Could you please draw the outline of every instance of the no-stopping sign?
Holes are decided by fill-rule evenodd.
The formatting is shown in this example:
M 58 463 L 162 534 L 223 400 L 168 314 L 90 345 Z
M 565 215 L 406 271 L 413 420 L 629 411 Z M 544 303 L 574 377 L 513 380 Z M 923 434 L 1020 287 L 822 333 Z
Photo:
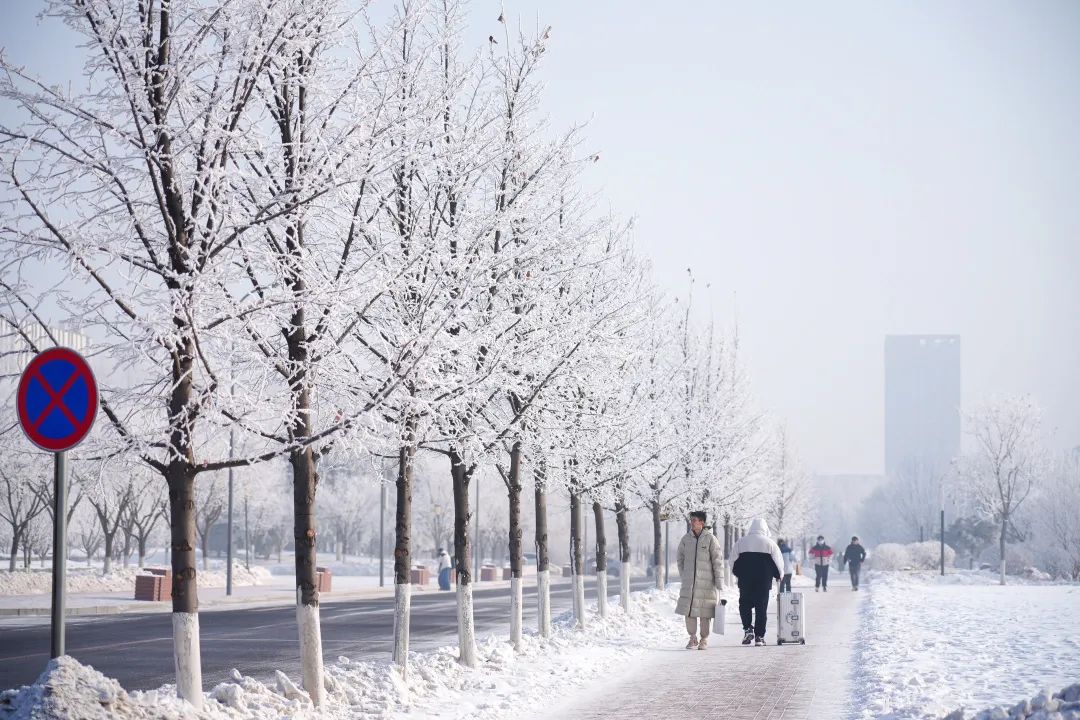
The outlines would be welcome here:
M 37 355 L 29 364 L 20 379 L 17 396 L 17 407 L 20 423 L 27 437 L 40 448 L 52 452 L 65 451 L 79 444 L 89 432 L 95 419 L 98 399 L 97 387 L 92 371 L 84 358 L 69 348 L 51 348 Z

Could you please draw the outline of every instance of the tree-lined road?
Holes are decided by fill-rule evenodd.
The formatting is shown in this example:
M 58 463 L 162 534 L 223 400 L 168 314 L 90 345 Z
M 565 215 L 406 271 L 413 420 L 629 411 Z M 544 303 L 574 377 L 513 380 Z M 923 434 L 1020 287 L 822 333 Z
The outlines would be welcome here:
M 233 667 L 262 680 L 270 679 L 276 668 L 297 679 L 300 665 L 295 607 L 281 607 L 219 610 L 200 613 L 204 689 L 225 680 Z M 117 680 L 127 689 L 151 689 L 175 681 L 172 641 L 171 613 L 106 615 L 67 625 L 67 654 Z M 393 597 L 324 603 L 321 610 L 324 656 L 329 662 L 342 655 L 355 659 L 390 658 L 393 640 Z M 34 682 L 48 661 L 50 630 L 47 624 L 24 627 L 0 627 L 0 690 Z M 434 591 L 413 594 L 410 650 L 428 650 L 457 642 L 455 593 Z M 477 634 L 507 632 L 509 628 L 509 588 L 484 590 L 479 585 L 474 593 Z M 554 582 L 551 589 L 553 615 L 572 608 L 571 583 Z M 535 585 L 524 588 L 526 627 L 535 626 Z M 653 580 L 639 577 L 631 582 L 634 591 L 649 588 Z M 609 582 L 609 595 L 618 596 L 618 580 L 613 577 Z M 592 595 L 594 583 L 589 580 L 587 594 Z

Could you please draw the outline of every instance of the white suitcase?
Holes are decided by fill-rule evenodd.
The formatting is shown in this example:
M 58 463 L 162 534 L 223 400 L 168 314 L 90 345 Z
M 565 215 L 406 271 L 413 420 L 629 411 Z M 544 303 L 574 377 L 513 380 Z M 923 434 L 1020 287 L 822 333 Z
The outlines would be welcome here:
M 778 645 L 798 643 L 805 644 L 805 606 L 802 592 L 794 593 L 780 593 L 777 597 L 778 619 Z

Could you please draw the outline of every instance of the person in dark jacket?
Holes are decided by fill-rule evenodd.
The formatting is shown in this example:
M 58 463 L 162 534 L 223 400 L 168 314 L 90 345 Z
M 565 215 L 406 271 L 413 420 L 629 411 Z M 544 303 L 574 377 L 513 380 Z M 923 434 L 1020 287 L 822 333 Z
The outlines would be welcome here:
M 815 592 L 819 592 L 819 588 L 827 592 L 827 585 L 830 559 L 833 554 L 831 547 L 824 542 L 824 537 L 819 535 L 816 543 L 809 551 L 809 555 L 814 559 L 815 579 Z
M 743 644 L 765 645 L 765 636 L 767 620 L 767 609 L 773 581 L 781 579 L 784 562 L 779 547 L 770 537 L 766 521 L 760 517 L 752 521 L 748 533 L 737 541 L 731 550 L 734 558 L 733 573 L 738 579 L 740 616 L 744 630 Z
M 851 580 L 853 592 L 858 590 L 861 565 L 864 561 L 866 557 L 865 549 L 861 545 L 857 536 L 853 536 L 851 542 L 846 548 L 843 556 L 848 566 Z
M 792 549 L 786 541 L 781 538 L 778 543 L 784 563 L 783 574 L 780 585 L 780 593 L 791 593 L 791 580 L 794 569 L 794 557 Z

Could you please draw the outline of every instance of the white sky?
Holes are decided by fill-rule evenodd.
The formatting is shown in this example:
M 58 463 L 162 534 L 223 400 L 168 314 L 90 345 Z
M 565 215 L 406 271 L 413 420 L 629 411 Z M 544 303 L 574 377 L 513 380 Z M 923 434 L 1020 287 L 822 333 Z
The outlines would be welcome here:
M 589 174 L 618 212 L 637 216 L 637 239 L 654 260 L 661 282 L 675 292 L 686 290 L 686 267 L 694 267 L 697 300 L 727 322 L 737 313 L 746 355 L 762 405 L 784 420 L 811 471 L 880 473 L 883 462 L 883 342 L 886 333 L 959 333 L 963 340 L 964 405 L 970 407 L 989 394 L 1029 392 L 1044 406 L 1056 449 L 1080 444 L 1080 5 L 1070 0 L 917 2 L 752 3 L 634 0 L 509 0 L 506 15 L 554 27 L 545 73 L 552 119 L 557 125 L 591 119 L 586 136 L 602 157 Z M 0 43 L 11 57 L 53 75 L 77 72 L 56 23 L 35 24 L 36 2 L 4 0 Z M 473 0 L 474 40 L 497 32 L 498 0 Z

